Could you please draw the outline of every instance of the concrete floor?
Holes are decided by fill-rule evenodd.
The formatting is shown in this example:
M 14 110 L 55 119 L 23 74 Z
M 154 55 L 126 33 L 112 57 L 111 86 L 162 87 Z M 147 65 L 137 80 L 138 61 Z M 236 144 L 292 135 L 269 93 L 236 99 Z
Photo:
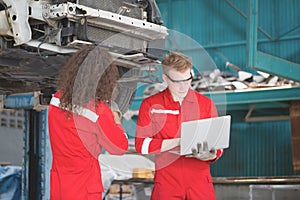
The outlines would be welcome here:
M 216 197 L 217 195 L 217 200 L 299 200 L 300 198 L 300 184 L 296 184 L 290 185 L 291 184 L 284 185 L 286 184 L 274 185 L 264 185 L 260 184 L 256 185 L 241 184 L 237 185 L 230 184 L 226 185 L 222 184 L 217 184 L 213 187 L 215 187 Z

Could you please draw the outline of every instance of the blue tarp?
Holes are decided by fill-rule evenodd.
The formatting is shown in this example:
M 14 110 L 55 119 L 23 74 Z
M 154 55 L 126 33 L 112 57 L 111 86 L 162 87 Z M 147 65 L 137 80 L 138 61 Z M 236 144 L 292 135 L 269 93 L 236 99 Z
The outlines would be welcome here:
M 16 166 L 0 166 L 0 200 L 21 200 L 21 190 L 22 172 L 22 167 Z

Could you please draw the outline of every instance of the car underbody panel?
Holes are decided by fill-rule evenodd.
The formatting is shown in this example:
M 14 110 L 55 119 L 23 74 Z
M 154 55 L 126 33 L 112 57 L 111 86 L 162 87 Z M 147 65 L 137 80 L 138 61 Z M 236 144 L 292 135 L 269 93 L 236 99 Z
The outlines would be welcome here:
M 158 59 L 162 56 L 164 47 L 164 40 L 167 35 L 167 28 L 161 25 L 160 14 L 154 0 L 116 0 L 94 1 L 83 0 L 79 1 L 56 0 L 43 0 L 39 1 L 31 0 L 24 1 L 6 0 L 0 0 L 0 65 L 1 69 L 0 78 L 0 94 L 5 95 L 19 93 L 39 91 L 46 92 L 50 94 L 57 89 L 56 80 L 57 73 L 75 51 L 86 45 L 100 45 L 109 49 L 113 57 L 122 77 L 119 84 L 122 88 L 121 93 L 117 100 L 124 111 L 128 108 L 135 92 L 137 81 L 148 81 L 141 76 L 143 71 L 149 72 L 156 70 L 156 66 L 159 62 Z

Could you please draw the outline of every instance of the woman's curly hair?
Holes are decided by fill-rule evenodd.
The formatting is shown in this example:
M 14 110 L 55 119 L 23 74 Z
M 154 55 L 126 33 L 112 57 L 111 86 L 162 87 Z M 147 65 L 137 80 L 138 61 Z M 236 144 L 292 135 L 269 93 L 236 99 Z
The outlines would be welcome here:
M 81 49 L 72 55 L 72 56 L 67 62 L 65 66 L 60 70 L 58 78 L 58 85 L 61 93 L 60 102 L 61 102 L 60 107 L 71 111 L 78 106 L 82 107 L 86 107 L 88 103 L 92 100 L 94 100 L 94 105 L 96 106 L 98 100 L 109 102 L 111 101 L 115 86 L 119 77 L 118 68 L 111 62 L 113 62 L 111 54 L 105 48 L 98 46 L 89 46 Z

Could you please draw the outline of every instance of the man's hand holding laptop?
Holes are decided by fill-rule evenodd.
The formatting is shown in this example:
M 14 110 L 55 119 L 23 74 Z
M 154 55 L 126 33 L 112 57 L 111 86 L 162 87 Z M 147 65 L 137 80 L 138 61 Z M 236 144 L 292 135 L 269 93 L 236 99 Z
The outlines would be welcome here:
M 201 143 L 197 143 L 197 149 L 193 148 L 192 149 L 192 154 L 190 155 L 185 156 L 187 157 L 196 158 L 200 160 L 206 161 L 215 159 L 216 157 L 216 150 L 214 148 L 208 149 L 208 144 L 206 140 L 205 142 L 204 140 L 203 145 Z

